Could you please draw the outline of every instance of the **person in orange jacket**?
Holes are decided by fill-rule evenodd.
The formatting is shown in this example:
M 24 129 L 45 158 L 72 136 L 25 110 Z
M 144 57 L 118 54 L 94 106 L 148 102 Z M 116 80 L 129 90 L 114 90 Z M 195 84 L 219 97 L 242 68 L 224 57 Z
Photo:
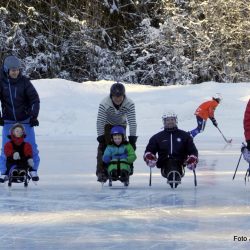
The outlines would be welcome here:
M 212 99 L 201 104 L 196 110 L 194 114 L 195 116 L 196 114 L 197 123 L 198 127 L 188 132 L 190 133 L 190 134 L 193 138 L 198 134 L 204 131 L 207 119 L 209 118 L 212 122 L 215 127 L 219 126 L 214 116 L 214 112 L 217 107 L 221 101 L 222 99 L 221 94 L 217 93 L 216 94 Z

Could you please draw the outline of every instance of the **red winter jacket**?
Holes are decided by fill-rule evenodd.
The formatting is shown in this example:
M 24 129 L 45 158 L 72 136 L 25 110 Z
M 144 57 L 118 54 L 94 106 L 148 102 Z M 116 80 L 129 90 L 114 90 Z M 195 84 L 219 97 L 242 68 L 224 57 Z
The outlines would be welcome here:
M 11 141 L 7 142 L 4 146 L 4 152 L 7 158 L 11 157 L 12 159 L 14 152 L 19 152 L 20 156 L 22 157 L 32 158 L 33 153 L 32 152 L 32 147 L 30 143 L 26 142 L 24 142 L 24 138 L 15 138 L 12 134 L 11 139 Z M 15 145 L 13 148 L 13 144 Z M 15 150 L 14 148 L 15 146 Z
M 246 141 L 250 140 L 250 100 L 249 100 L 247 105 L 246 108 L 244 116 L 243 125 L 244 123 L 244 132 Z

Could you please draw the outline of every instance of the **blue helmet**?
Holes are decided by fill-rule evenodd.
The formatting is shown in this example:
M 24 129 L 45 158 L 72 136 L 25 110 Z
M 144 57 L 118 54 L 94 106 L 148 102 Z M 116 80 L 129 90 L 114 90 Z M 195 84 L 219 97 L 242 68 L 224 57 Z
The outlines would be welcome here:
M 125 136 L 125 129 L 121 126 L 114 126 L 111 130 L 111 135 L 120 134 L 124 136 Z
M 19 59 L 15 56 L 13 55 L 9 55 L 11 56 L 7 56 L 4 60 L 3 66 L 4 68 L 4 70 L 7 74 L 9 70 L 12 69 L 20 69 L 21 67 L 21 63 Z

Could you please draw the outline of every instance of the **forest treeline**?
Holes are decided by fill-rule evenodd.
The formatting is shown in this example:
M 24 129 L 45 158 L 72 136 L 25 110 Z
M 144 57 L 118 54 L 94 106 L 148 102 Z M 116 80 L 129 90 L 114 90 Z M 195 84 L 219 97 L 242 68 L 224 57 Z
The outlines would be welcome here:
M 33 79 L 48 78 L 62 78 L 81 82 L 89 80 L 98 80 L 102 79 L 154 85 L 153 86 L 190 83 L 194 84 L 211 80 L 221 82 L 237 82 L 250 81 L 249 65 L 250 59 L 250 6 L 248 0 L 137 0 L 74 0 L 70 1 L 48 0 L 2 0 L 0 6 L 0 57 L 1 61 L 10 53 L 19 56 L 24 63 L 23 72 Z

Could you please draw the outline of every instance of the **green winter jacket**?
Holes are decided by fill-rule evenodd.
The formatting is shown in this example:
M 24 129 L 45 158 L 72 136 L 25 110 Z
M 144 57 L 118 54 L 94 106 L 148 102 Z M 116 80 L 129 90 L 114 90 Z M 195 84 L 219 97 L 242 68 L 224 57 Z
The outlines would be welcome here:
M 119 146 L 112 144 L 110 144 L 107 146 L 103 155 L 103 162 L 109 165 L 108 170 L 108 172 L 112 171 L 113 169 L 117 169 L 118 162 L 120 164 L 120 168 L 121 170 L 124 169 L 128 171 L 129 172 L 131 171 L 130 166 L 136 159 L 137 158 L 134 150 L 132 146 L 127 141 Z

